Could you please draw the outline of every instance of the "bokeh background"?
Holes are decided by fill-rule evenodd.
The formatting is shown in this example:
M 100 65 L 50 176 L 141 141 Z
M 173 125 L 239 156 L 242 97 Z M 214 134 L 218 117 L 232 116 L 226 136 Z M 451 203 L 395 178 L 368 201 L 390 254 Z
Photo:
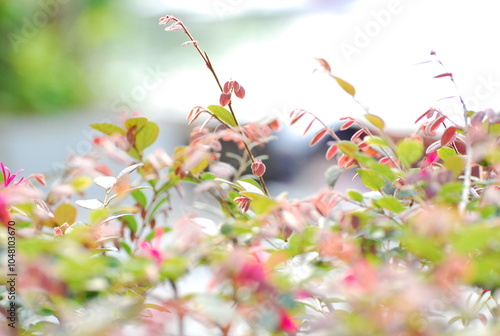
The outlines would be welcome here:
M 289 112 L 296 108 L 308 109 L 330 123 L 345 115 L 361 117 L 364 111 L 328 77 L 312 70 L 318 67 L 315 56 L 329 61 L 335 74 L 353 84 L 357 91 L 356 97 L 375 114 L 382 116 L 393 134 L 405 134 L 412 129 L 414 120 L 431 106 L 437 106 L 460 123 L 461 111 L 457 98 L 446 98 L 459 94 L 447 78 L 435 79 L 431 77 L 447 71 L 453 73 L 460 92 L 470 110 L 490 108 L 497 110 L 500 105 L 500 51 L 498 17 L 500 6 L 496 1 L 407 0 L 132 0 L 1 0 L 0 5 L 0 160 L 13 170 L 24 169 L 26 175 L 41 172 L 53 175 L 63 168 L 65 157 L 71 152 L 83 155 L 90 149 L 91 139 L 96 133 L 87 126 L 92 123 L 114 121 L 122 113 L 130 114 L 136 111 L 160 124 L 161 132 L 158 144 L 168 151 L 185 142 L 189 131 L 184 118 L 193 106 L 217 103 L 219 93 L 213 79 L 192 46 L 180 46 L 187 39 L 180 31 L 166 32 L 157 24 L 160 16 L 171 14 L 183 20 L 205 51 L 209 54 L 222 81 L 235 79 L 245 87 L 247 94 L 244 100 L 235 101 L 234 106 L 241 120 L 250 121 L 279 116 L 285 124 Z M 309 160 L 308 139 L 300 136 L 302 129 L 284 129 L 273 149 L 283 154 L 283 167 L 293 170 L 287 177 L 292 180 L 301 174 L 306 183 L 315 169 L 302 164 Z M 435 62 L 418 64 L 432 59 L 430 50 L 434 50 L 445 65 L 445 71 Z

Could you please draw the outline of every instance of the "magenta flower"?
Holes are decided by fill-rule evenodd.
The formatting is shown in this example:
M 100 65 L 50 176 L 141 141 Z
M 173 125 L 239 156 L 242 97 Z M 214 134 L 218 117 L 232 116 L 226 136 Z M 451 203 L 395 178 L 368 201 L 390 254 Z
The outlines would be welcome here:
M 290 333 L 294 334 L 294 333 L 298 332 L 298 327 L 294 320 L 288 315 L 286 311 L 282 310 L 280 313 L 279 320 L 280 318 L 279 325 L 279 329 L 284 332 L 286 333 Z
M 12 182 L 12 187 L 20 185 L 24 180 L 24 177 L 21 177 L 17 182 L 13 183 L 14 179 L 24 170 L 20 170 L 15 174 L 11 174 L 10 170 L 1 162 L 0 163 L 0 167 L 2 171 L 3 179 L 3 183 L 5 188 L 8 188 Z
M 150 258 L 155 260 L 157 265 L 159 265 L 163 262 L 164 258 L 160 245 L 161 245 L 161 239 L 163 235 L 163 228 L 159 227 L 155 231 L 155 235 L 153 239 L 152 243 L 145 241 L 139 241 L 139 248 L 144 254 Z
M 7 201 L 4 196 L 0 194 L 0 222 L 7 226 L 9 221 L 11 220 L 11 218 L 9 210 L 9 205 Z
M 241 212 L 246 212 L 249 210 L 251 201 L 249 198 L 242 196 L 238 197 L 233 200 L 238 203 L 238 207 Z

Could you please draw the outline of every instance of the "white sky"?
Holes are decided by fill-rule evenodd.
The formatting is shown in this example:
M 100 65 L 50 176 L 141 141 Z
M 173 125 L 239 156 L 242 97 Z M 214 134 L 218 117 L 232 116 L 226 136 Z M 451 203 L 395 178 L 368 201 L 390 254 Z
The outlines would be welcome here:
M 347 1 L 259 1 L 232 0 L 164 1 L 165 9 L 158 10 L 158 1 L 151 0 L 160 14 L 175 13 L 183 7 L 201 13 L 206 20 L 216 22 L 229 17 L 245 15 L 248 11 L 272 7 L 277 11 L 287 7 L 303 10 L 304 15 L 297 15 L 296 22 L 277 35 L 269 34 L 266 39 L 242 44 L 217 62 L 219 70 L 241 83 L 247 91 L 247 97 L 242 101 L 235 99 L 234 104 L 238 113 L 245 113 L 246 120 L 254 120 L 273 113 L 286 114 L 295 108 L 306 108 L 330 122 L 346 115 L 361 116 L 362 111 L 330 78 L 312 71 L 317 65 L 313 58 L 320 57 L 328 60 L 335 74 L 354 85 L 357 91 L 356 97 L 375 114 L 382 116 L 391 129 L 411 129 L 415 119 L 432 106 L 437 106 L 460 122 L 461 111 L 456 99 L 438 101 L 438 99 L 457 94 L 448 78 L 431 79 L 444 71 L 435 64 L 414 65 L 419 62 L 431 59 L 429 52 L 434 49 L 449 71 L 453 73 L 461 94 L 470 109 L 475 110 L 491 107 L 498 111 L 500 104 L 500 46 L 498 18 L 500 2 L 488 0 L 468 1 L 438 0 L 353 0 L 349 6 L 332 7 Z M 189 111 L 192 105 L 215 104 L 213 93 L 203 88 L 214 84 L 209 76 L 201 76 L 197 83 L 192 83 L 192 74 L 177 73 L 168 78 L 161 86 L 156 97 L 152 95 L 151 104 L 157 107 L 163 104 L 180 111 Z M 190 99 L 182 95 L 190 87 Z M 165 102 L 165 89 L 172 98 Z M 194 71 L 207 71 L 193 66 Z

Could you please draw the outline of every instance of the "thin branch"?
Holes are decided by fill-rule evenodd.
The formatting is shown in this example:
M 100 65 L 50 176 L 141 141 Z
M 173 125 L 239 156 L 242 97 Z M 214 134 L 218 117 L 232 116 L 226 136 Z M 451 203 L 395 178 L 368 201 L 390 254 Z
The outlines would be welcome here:
M 175 21 L 177 25 L 181 27 L 183 31 L 188 37 L 191 42 L 204 61 L 207 67 L 212 74 L 221 92 L 223 92 L 223 88 L 220 81 L 207 53 L 201 50 L 198 44 L 181 20 L 176 19 L 178 18 L 171 17 L 170 20 Z M 228 106 L 234 120 L 237 128 L 240 128 L 241 135 L 244 135 L 243 132 L 239 126 L 240 126 L 230 102 Z M 255 163 L 255 158 L 252 153 L 247 143 L 243 141 L 245 149 L 252 163 Z M 259 180 L 261 185 L 266 196 L 270 195 L 265 182 L 264 178 L 260 175 Z

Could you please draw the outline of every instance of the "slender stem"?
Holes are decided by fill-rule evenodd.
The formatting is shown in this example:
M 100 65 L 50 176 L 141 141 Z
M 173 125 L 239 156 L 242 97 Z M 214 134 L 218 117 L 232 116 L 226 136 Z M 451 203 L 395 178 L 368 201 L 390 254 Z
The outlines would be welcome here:
M 178 316 L 179 321 L 178 322 L 179 336 L 184 336 L 184 323 L 183 321 L 184 313 L 181 309 L 181 311 L 179 311 Z M 169 281 L 173 290 L 174 294 L 174 297 L 175 301 L 178 301 L 179 299 L 178 289 L 176 283 L 172 280 L 170 279 Z
M 176 19 L 178 24 L 182 27 L 182 29 L 189 39 L 193 44 L 195 48 L 200 55 L 204 61 L 207 67 L 211 72 L 221 92 L 223 92 L 223 88 L 207 53 L 200 49 L 197 42 L 190 33 L 184 24 L 180 21 Z M 230 112 L 235 122 L 237 128 L 239 128 L 242 135 L 244 135 L 242 130 L 240 129 L 240 125 L 237 119 L 231 104 L 229 102 L 228 107 Z M 252 163 L 255 163 L 255 158 L 252 153 L 247 143 L 243 141 L 244 146 L 247 153 Z M 266 185 L 265 181 L 261 175 L 259 179 L 264 192 L 266 196 L 270 195 Z
M 461 196 L 461 200 L 458 207 L 459 214 L 463 215 L 465 213 L 468 202 L 469 195 L 471 187 L 472 167 L 473 162 L 472 157 L 472 145 L 469 139 L 466 137 L 465 143 L 466 149 L 465 153 L 466 161 L 464 169 L 464 179 L 462 192 Z M 469 122 L 470 117 L 469 116 L 468 110 L 462 97 L 460 93 L 457 85 L 452 74 L 450 73 L 450 79 L 456 90 L 458 94 L 459 99 L 463 109 L 464 125 L 465 134 L 467 135 L 467 130 Z M 446 73 L 449 73 L 446 69 L 442 61 L 438 59 L 437 61 L 443 68 Z

